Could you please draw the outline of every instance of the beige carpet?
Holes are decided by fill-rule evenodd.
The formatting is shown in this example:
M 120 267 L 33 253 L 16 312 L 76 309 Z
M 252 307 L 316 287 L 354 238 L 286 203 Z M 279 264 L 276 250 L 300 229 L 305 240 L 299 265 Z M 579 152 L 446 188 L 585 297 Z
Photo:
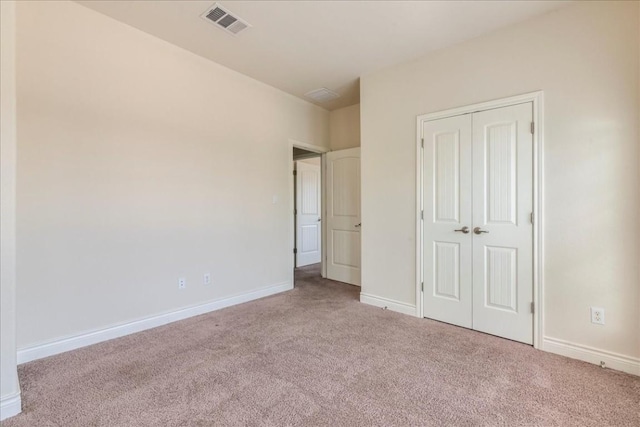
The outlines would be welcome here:
M 93 346 L 22 365 L 19 370 L 23 394 L 23 414 L 4 422 L 2 426 L 275 426 L 298 425 L 325 426 L 532 425 L 549 426 L 640 426 L 640 378 L 535 350 L 528 346 L 440 323 L 367 306 L 358 302 L 359 288 L 320 279 L 316 265 L 298 271 L 296 290 Z

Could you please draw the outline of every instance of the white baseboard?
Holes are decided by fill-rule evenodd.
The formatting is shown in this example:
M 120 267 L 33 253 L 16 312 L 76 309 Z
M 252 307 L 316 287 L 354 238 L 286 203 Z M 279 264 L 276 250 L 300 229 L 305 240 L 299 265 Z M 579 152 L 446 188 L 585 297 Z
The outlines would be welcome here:
M 21 412 L 21 397 L 20 392 L 0 397 L 0 421 L 7 419 L 7 418 L 15 416 Z
M 416 306 L 390 299 L 378 296 L 376 296 L 364 293 L 360 293 L 360 302 L 370 305 L 391 310 L 397 312 L 413 316 L 416 316 Z
M 542 350 L 591 363 L 599 365 L 604 361 L 605 367 L 635 375 L 640 375 L 640 359 L 606 351 L 574 343 L 559 339 L 548 337 L 544 337 Z
M 18 365 L 24 363 L 109 340 L 160 326 L 177 321 L 268 296 L 293 289 L 293 284 L 289 282 L 282 283 L 231 297 L 210 301 L 206 303 L 185 308 L 98 330 L 92 331 L 74 336 L 24 348 L 18 349 L 17 354 Z

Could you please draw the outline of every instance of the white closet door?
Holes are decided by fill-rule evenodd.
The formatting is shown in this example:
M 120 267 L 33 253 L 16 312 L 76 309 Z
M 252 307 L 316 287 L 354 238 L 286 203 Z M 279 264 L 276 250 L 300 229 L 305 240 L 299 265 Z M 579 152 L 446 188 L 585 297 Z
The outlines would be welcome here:
M 425 317 L 442 321 L 469 328 L 472 327 L 472 207 L 471 181 L 472 177 L 471 114 L 425 122 L 423 126 L 424 150 L 423 192 L 424 212 L 423 231 L 424 281 L 423 304 Z
M 327 204 L 327 249 L 327 278 L 356 285 L 360 285 L 361 275 L 361 266 L 360 229 L 361 225 L 360 212 L 360 148 L 349 149 L 330 152 L 326 155 L 327 175 L 327 188 L 326 192 Z
M 531 344 L 533 340 L 533 317 L 531 307 L 533 299 L 533 226 L 531 220 L 533 209 L 533 136 L 531 132 L 531 124 L 533 120 L 532 103 L 518 105 L 485 111 L 473 114 L 473 223 L 474 229 L 473 240 L 473 329 Z
M 296 246 L 297 250 L 296 261 L 296 267 L 300 267 L 321 262 L 321 177 L 319 159 L 318 157 L 318 164 L 312 164 L 301 161 L 296 161 L 296 223 L 297 227 L 296 234 Z

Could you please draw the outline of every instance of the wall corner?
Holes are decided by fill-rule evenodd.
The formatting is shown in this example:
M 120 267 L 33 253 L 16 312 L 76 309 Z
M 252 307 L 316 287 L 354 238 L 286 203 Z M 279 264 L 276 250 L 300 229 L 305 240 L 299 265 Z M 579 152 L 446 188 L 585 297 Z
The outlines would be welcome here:
M 0 39 L 1 43 L 0 56 L 0 90 L 2 94 L 0 112 L 0 160 L 1 164 L 0 211 L 0 299 L 1 303 L 0 318 L 0 420 L 13 416 L 21 412 L 21 403 L 20 390 L 17 371 L 16 332 L 16 244 L 15 236 L 16 230 L 15 217 L 16 195 L 16 86 L 15 59 L 16 9 L 16 1 L 1 1 L 0 6 Z

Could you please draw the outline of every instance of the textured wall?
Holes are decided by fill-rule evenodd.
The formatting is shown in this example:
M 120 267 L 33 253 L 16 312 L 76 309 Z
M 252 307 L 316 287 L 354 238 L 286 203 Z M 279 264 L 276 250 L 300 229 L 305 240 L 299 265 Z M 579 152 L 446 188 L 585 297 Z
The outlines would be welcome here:
M 0 92 L 2 96 L 0 100 L 0 152 L 1 170 L 0 235 L 1 239 L 0 262 L 0 399 L 4 402 L 19 393 L 19 389 L 16 364 L 16 253 L 16 226 L 15 221 L 16 193 L 16 113 L 15 50 L 15 14 L 16 4 L 12 1 L 2 1 L 0 5 L 0 16 L 1 20 L 0 31 L 1 50 L 0 65 Z M 3 408 L 0 419 L 13 414 L 11 410 Z
M 291 281 L 291 226 L 289 222 L 290 139 L 328 148 L 329 112 L 72 2 L 20 2 L 18 9 L 18 128 L 19 136 L 18 183 L 18 347 L 21 348 Z M 213 285 L 206 287 L 202 284 L 204 272 L 211 272 Z M 187 277 L 187 289 L 178 290 L 177 277 Z
M 332 150 L 338 150 L 357 147 L 360 146 L 360 104 L 356 104 L 351 106 L 331 111 L 330 114 L 330 144 Z
M 362 218 L 367 227 L 362 230 L 363 292 L 411 304 L 415 304 L 416 119 L 418 115 L 539 90 L 544 90 L 545 102 L 544 204 L 545 284 L 544 318 L 547 336 L 633 357 L 640 357 L 640 257 L 639 134 L 639 102 L 638 2 L 584 2 L 575 4 L 516 25 L 431 54 L 417 61 L 399 65 L 362 77 Z M 606 326 L 590 324 L 589 305 L 606 309 Z

